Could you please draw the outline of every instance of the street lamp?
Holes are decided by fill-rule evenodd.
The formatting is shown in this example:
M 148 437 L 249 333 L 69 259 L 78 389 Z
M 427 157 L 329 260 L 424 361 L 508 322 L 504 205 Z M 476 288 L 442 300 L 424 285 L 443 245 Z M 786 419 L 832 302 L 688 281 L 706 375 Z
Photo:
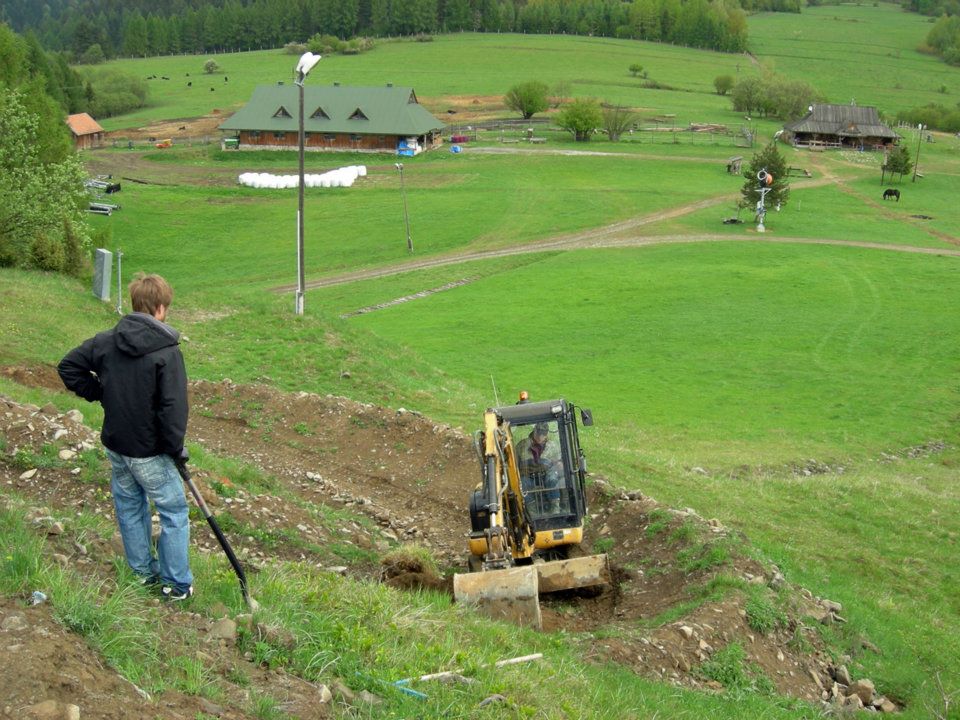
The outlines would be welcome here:
M 403 200 L 404 214 L 406 230 L 408 252 L 413 252 L 412 237 L 411 239 L 407 204 L 403 172 L 403 163 L 395 163 L 395 166 L 398 170 L 400 175 L 401 191 Z
M 916 159 L 913 176 L 912 178 L 912 182 L 916 182 L 919 160 L 920 150 L 922 138 L 923 125 L 921 122 L 918 126 L 918 143 Z
M 300 58 L 295 69 L 295 83 L 299 89 L 298 128 L 299 168 L 297 231 L 297 251 L 298 283 L 295 301 L 295 313 L 302 316 L 304 312 L 304 294 L 305 288 L 304 265 L 304 149 L 305 140 L 304 123 L 304 82 L 308 74 L 321 58 L 320 54 L 315 56 L 312 52 L 306 52 Z

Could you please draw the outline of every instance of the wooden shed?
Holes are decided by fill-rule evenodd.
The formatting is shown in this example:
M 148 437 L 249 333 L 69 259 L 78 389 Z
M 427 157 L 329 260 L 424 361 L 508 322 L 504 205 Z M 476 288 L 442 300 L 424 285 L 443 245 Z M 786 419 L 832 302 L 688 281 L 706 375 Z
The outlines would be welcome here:
M 68 116 L 66 121 L 72 136 L 75 148 L 79 150 L 102 147 L 105 130 L 87 113 L 80 113 Z
M 336 84 L 326 86 L 305 85 L 304 90 L 304 108 L 305 150 L 388 152 L 410 155 L 441 146 L 444 125 L 420 105 L 412 88 L 389 85 L 374 87 L 344 86 Z M 298 147 L 299 88 L 295 84 L 259 85 L 247 104 L 219 126 L 220 130 L 234 132 L 230 145 L 239 149 L 281 149 Z
M 830 147 L 835 148 L 850 147 L 862 150 L 882 150 L 899 142 L 899 135 L 880 120 L 879 113 L 875 107 L 851 105 L 818 104 L 811 106 L 809 112 L 803 117 L 784 126 L 785 140 L 798 147 Z

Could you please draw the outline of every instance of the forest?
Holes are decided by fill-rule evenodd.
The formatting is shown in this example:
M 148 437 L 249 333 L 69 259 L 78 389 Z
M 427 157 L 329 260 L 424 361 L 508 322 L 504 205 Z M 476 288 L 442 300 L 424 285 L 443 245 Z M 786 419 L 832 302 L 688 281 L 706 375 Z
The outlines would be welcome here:
M 345 39 L 358 36 L 386 37 L 461 31 L 566 34 L 641 39 L 737 53 L 747 49 L 746 13 L 758 10 L 800 12 L 799 0 L 402 0 L 165 0 L 51 0 L 43 4 L 28 0 L 7 0 L 0 9 L 0 18 L 20 33 L 34 32 L 45 49 L 68 52 L 74 61 L 92 63 L 111 58 L 264 49 L 302 41 L 321 33 Z

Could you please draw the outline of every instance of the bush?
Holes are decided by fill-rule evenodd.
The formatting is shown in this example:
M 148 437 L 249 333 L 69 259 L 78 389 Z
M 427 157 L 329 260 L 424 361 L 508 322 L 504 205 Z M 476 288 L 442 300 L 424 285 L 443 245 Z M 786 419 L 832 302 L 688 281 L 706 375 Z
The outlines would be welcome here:
M 98 43 L 94 43 L 84 52 L 79 56 L 78 61 L 82 64 L 96 65 L 104 62 L 106 58 L 104 53 L 101 47 Z
M 914 128 L 919 124 L 923 124 L 927 128 L 953 133 L 960 132 L 960 108 L 950 109 L 941 104 L 931 104 L 925 106 L 902 111 L 897 114 L 897 120 L 908 124 Z
M 206 74 L 212 74 L 218 71 L 220 68 L 218 64 L 215 60 L 211 59 L 204 62 L 203 69 Z
M 39 232 L 35 236 L 29 248 L 29 265 L 38 270 L 58 272 L 64 268 L 65 254 L 63 245 L 43 232 Z
M 504 104 L 510 109 L 520 113 L 523 119 L 530 119 L 534 114 L 546 110 L 549 106 L 548 96 L 549 92 L 548 86 L 540 81 L 528 81 L 512 86 L 504 97 Z
M 147 104 L 148 88 L 146 81 L 139 77 L 127 74 L 114 69 L 91 68 L 82 70 L 81 74 L 85 82 L 90 87 L 87 111 L 95 117 L 106 118 L 126 113 L 143 107 Z
M 719 75 L 714 80 L 714 86 L 718 95 L 724 96 L 732 89 L 735 84 L 735 79 L 730 75 Z

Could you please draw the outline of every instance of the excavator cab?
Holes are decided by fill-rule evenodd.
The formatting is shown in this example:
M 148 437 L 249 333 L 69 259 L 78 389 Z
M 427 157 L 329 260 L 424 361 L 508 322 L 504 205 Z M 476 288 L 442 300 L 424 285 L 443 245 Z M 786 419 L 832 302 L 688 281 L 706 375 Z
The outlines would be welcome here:
M 535 545 L 538 557 L 565 557 L 571 546 L 581 543 L 582 532 L 568 532 L 573 529 L 582 529 L 583 519 L 587 512 L 585 487 L 586 459 L 580 446 L 577 419 L 578 413 L 584 426 L 592 425 L 592 415 L 589 410 L 582 410 L 562 399 L 552 401 L 523 403 L 495 408 L 494 413 L 509 425 L 515 450 L 523 498 L 529 520 L 536 535 Z M 470 505 L 472 531 L 481 531 L 489 524 L 481 489 L 472 492 Z M 565 529 L 567 533 L 555 533 Z
M 454 575 L 454 594 L 459 602 L 473 603 L 492 616 L 535 627 L 540 627 L 539 593 L 609 584 L 609 567 L 606 555 L 583 556 L 572 552 L 583 542 L 583 525 L 587 511 L 585 485 L 586 460 L 579 441 L 577 416 L 585 427 L 593 424 L 590 410 L 582 410 L 562 399 L 540 402 L 524 402 L 487 410 L 484 430 L 478 432 L 475 444 L 481 467 L 481 482 L 470 496 L 469 567 L 472 573 Z

